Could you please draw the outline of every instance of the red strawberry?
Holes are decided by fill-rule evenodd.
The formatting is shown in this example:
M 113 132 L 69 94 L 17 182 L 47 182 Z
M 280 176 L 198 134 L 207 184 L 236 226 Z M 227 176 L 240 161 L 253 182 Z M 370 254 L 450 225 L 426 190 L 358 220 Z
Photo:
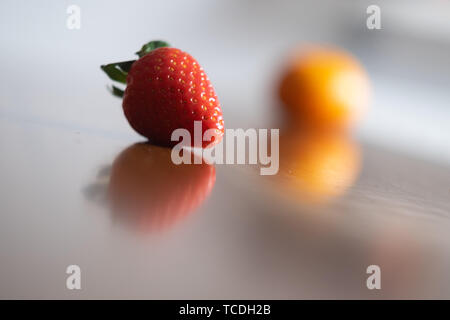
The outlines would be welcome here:
M 204 141 L 202 147 L 212 146 L 220 141 L 224 133 L 224 124 L 221 108 L 213 87 L 203 69 L 194 58 L 187 53 L 175 48 L 167 47 L 166 43 L 159 41 L 147 43 L 137 54 L 141 57 L 136 61 L 130 61 L 102 66 L 103 70 L 114 80 L 121 82 L 126 82 L 127 86 L 124 93 L 123 107 L 125 115 L 131 126 L 140 134 L 146 137 L 152 142 L 164 146 L 173 146 L 179 141 L 171 141 L 171 133 L 178 128 L 187 129 L 191 135 L 191 146 L 194 146 L 194 121 L 202 121 L 202 134 L 209 129 L 215 129 L 215 136 L 213 141 Z M 122 95 L 122 91 L 113 86 L 114 94 Z
M 204 163 L 196 165 L 185 164 L 175 165 L 171 160 L 171 150 L 169 149 L 144 143 L 137 143 L 124 150 L 115 160 L 112 166 L 108 193 L 111 207 L 114 218 L 136 229 L 144 231 L 158 231 L 166 229 L 185 217 L 202 203 L 212 190 L 215 180 L 215 167 Z

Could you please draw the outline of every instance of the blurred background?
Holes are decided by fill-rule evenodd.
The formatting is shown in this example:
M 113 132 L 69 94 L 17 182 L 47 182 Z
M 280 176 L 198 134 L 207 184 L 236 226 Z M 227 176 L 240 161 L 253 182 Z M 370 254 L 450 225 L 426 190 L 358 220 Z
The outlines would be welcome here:
M 278 299 L 323 298 L 450 298 L 450 282 L 446 271 L 450 265 L 448 228 L 450 208 L 450 59 L 450 2 L 442 0 L 412 1 L 125 1 L 3 1 L 0 5 L 2 76 L 0 115 L 0 173 L 0 298 L 153 298 L 164 299 L 231 298 Z M 312 154 L 312 167 L 330 154 L 339 162 L 337 179 L 342 190 L 319 206 L 301 200 L 312 196 L 282 191 L 278 177 L 265 179 L 246 166 L 208 166 L 199 173 L 168 167 L 138 156 L 139 166 L 124 156 L 141 153 L 143 139 L 130 128 L 122 112 L 121 101 L 106 92 L 109 81 L 99 68 L 100 64 L 131 59 L 144 42 L 161 38 L 196 57 L 206 71 L 221 102 L 226 128 L 279 128 L 281 107 L 276 94 L 280 73 L 290 51 L 301 44 L 322 44 L 342 48 L 355 56 L 367 71 L 373 91 L 371 107 L 349 142 L 306 142 L 293 157 L 297 161 L 314 146 L 327 146 Z M 170 197 L 147 210 L 139 208 L 138 221 L 143 214 L 177 222 L 162 231 L 139 232 L 116 219 L 105 198 L 115 172 L 113 163 L 124 163 L 124 175 L 146 180 L 126 189 L 138 194 L 131 202 L 164 199 L 174 184 L 199 189 L 183 196 L 196 202 L 179 208 L 180 199 Z M 65 269 L 70 263 L 82 267 L 82 290 L 67 290 Z M 366 289 L 366 267 L 373 264 L 381 267 L 382 290 Z M 366 7 L 375 4 L 381 8 L 381 30 L 368 30 Z M 68 6 L 75 4 L 81 9 L 81 29 L 69 30 L 66 25 Z M 163 172 L 175 179 L 152 179 L 154 172 Z M 166 159 L 165 151 L 157 150 L 157 158 Z M 129 174 L 128 167 L 146 171 Z

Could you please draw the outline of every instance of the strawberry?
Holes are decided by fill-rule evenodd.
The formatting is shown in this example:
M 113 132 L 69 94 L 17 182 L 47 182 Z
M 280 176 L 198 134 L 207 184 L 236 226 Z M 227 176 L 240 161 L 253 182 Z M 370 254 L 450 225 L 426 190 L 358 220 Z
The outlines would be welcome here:
M 151 142 L 163 146 L 174 146 L 179 141 L 171 141 L 171 133 L 178 128 L 183 128 L 189 131 L 191 138 L 191 146 L 194 146 L 194 121 L 202 121 L 202 134 L 209 129 L 214 129 L 215 134 L 212 141 L 203 141 L 202 148 L 208 147 L 220 142 L 224 133 L 224 125 L 221 107 L 213 87 L 203 69 L 193 57 L 187 53 L 175 48 L 169 47 L 167 43 L 160 41 L 152 41 L 143 46 L 137 54 L 141 57 L 136 61 L 128 61 L 101 66 L 111 79 L 126 84 L 125 92 L 113 86 L 113 94 L 123 97 L 123 109 L 126 117 L 132 128 Z
M 145 232 L 158 231 L 164 231 L 186 217 L 202 204 L 213 188 L 215 180 L 215 167 L 205 163 L 194 165 L 185 164 L 175 165 L 171 160 L 171 150 L 166 148 L 145 143 L 138 143 L 129 147 L 119 154 L 112 166 L 108 192 L 108 197 L 114 219 L 131 227 Z

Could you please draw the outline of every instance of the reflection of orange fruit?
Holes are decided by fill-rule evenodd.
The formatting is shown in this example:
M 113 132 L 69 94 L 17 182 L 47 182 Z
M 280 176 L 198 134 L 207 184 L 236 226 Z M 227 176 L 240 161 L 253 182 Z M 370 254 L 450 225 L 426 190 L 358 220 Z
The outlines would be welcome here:
M 138 228 L 146 230 L 163 229 L 171 225 L 199 206 L 210 192 L 215 182 L 215 167 L 206 163 L 198 164 L 185 164 L 175 165 L 171 160 L 171 149 L 156 146 L 144 143 L 139 143 L 133 145 L 122 152 L 113 163 L 109 187 L 109 198 L 115 218 L 123 222 L 129 223 Z
M 293 119 L 305 126 L 325 128 L 345 128 L 353 125 L 361 116 L 368 107 L 370 94 L 370 86 L 368 77 L 362 67 L 355 58 L 344 52 L 332 49 L 312 47 L 296 53 L 289 64 L 280 84 L 279 93 L 281 99 Z
M 280 163 L 279 176 L 283 184 L 288 190 L 293 191 L 295 195 L 302 197 L 307 202 L 319 202 L 323 200 L 342 195 L 348 187 L 352 185 L 356 179 L 359 172 L 360 164 L 360 154 L 357 145 L 350 140 L 347 136 L 327 133 L 312 132 L 304 133 L 291 132 L 293 133 L 282 134 L 280 138 Z

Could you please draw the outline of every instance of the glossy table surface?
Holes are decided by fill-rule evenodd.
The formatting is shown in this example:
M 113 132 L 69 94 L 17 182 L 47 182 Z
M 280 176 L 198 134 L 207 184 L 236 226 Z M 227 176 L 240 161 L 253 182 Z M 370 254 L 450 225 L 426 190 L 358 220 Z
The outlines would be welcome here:
M 449 264 L 449 216 L 450 172 L 447 168 L 386 151 L 376 147 L 364 146 L 362 168 L 356 183 L 342 196 L 319 206 L 301 203 L 301 198 L 287 197 L 265 176 L 246 166 L 216 165 L 215 183 L 211 192 L 199 208 L 168 228 L 143 230 L 136 224 L 129 225 L 115 218 L 101 196 L 108 184 L 111 164 L 120 152 L 133 143 L 97 134 L 37 123 L 1 119 L 1 195 L 0 251 L 2 266 L 0 270 L 1 298 L 248 298 L 447 297 L 450 289 L 445 279 Z M 366 267 L 372 264 L 380 265 L 382 272 L 383 289 L 380 293 L 366 289 Z M 68 291 L 65 286 L 66 267 L 72 264 L 79 265 L 82 271 L 82 290 Z M 162 181 L 152 181 L 157 187 Z M 159 214 L 150 210 L 147 215 Z

